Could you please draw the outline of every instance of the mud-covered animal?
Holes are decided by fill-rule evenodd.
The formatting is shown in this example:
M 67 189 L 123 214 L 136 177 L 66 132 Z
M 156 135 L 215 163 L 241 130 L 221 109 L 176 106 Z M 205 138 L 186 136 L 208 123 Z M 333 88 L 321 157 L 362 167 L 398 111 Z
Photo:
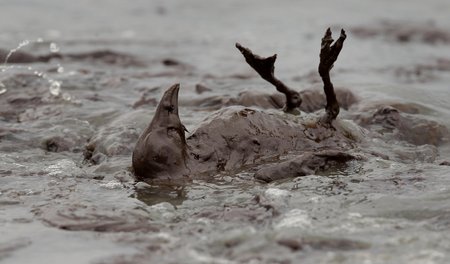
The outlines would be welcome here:
M 262 58 L 252 53 L 249 49 L 236 45 L 248 62 L 262 77 L 275 85 L 277 89 L 286 95 L 285 113 L 277 111 L 265 111 L 238 106 L 224 108 L 212 114 L 189 136 L 185 138 L 185 128 L 180 121 L 178 109 L 178 95 L 180 87 L 178 84 L 172 86 L 163 95 L 152 121 L 140 136 L 133 152 L 132 162 L 135 175 L 139 180 L 172 179 L 187 177 L 199 177 L 222 171 L 237 171 L 253 167 L 257 178 L 268 181 L 285 177 L 299 176 L 313 173 L 334 163 L 343 163 L 355 157 L 346 152 L 355 142 L 357 135 L 353 135 L 335 120 L 339 112 L 339 107 L 329 73 L 341 50 L 346 36 L 344 30 L 334 45 L 329 28 L 323 37 L 320 57 L 319 72 L 323 80 L 327 102 L 324 114 L 304 117 L 290 114 L 296 112 L 302 101 L 299 93 L 288 88 L 273 76 L 275 57 Z M 282 156 L 289 156 L 290 153 L 294 153 L 291 158 L 282 162 L 270 163 L 277 160 Z

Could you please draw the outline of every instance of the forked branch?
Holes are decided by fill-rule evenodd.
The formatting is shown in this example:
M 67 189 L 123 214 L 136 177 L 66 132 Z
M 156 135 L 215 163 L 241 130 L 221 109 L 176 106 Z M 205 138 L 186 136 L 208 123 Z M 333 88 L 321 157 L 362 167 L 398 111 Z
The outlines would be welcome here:
M 298 108 L 301 104 L 302 100 L 300 94 L 296 91 L 293 90 L 288 87 L 282 82 L 274 76 L 274 64 L 276 60 L 276 54 L 272 56 L 265 58 L 259 56 L 255 54 L 249 49 L 243 46 L 236 42 L 236 47 L 244 56 L 246 61 L 262 78 L 270 83 L 275 86 L 277 90 L 285 95 L 286 99 L 286 103 L 284 111 L 288 113 L 299 113 Z
M 333 67 L 334 63 L 337 59 L 340 52 L 343 46 L 344 41 L 346 38 L 345 32 L 342 28 L 341 34 L 338 40 L 332 45 L 333 41 L 332 34 L 330 28 L 328 28 L 322 40 L 321 44 L 320 61 L 318 69 L 320 75 L 324 84 L 324 90 L 326 97 L 327 102 L 326 107 L 326 113 L 324 117 L 325 122 L 329 123 L 337 117 L 340 111 L 340 107 L 337 101 L 336 96 L 333 85 L 330 78 L 330 71 Z

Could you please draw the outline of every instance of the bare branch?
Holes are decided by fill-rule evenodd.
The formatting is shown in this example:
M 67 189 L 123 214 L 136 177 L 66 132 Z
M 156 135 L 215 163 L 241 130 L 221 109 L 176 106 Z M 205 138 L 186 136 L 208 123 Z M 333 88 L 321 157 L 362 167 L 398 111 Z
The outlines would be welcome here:
M 298 114 L 299 112 L 297 108 L 301 105 L 302 100 L 300 94 L 296 91 L 292 90 L 274 76 L 274 64 L 276 60 L 277 55 L 275 54 L 272 56 L 265 58 L 259 56 L 255 54 L 249 49 L 243 46 L 236 42 L 236 47 L 244 56 L 246 61 L 262 78 L 270 83 L 275 86 L 278 91 L 286 95 L 286 103 L 284 111 L 288 113 Z
M 344 41 L 346 38 L 345 32 L 342 28 L 341 34 L 338 40 L 332 45 L 333 41 L 332 34 L 330 28 L 328 28 L 323 38 L 321 43 L 320 62 L 318 69 L 320 75 L 324 84 L 324 90 L 326 97 L 327 102 L 326 109 L 326 113 L 324 117 L 325 122 L 329 123 L 337 117 L 339 113 L 340 109 L 339 105 L 337 101 L 336 96 L 333 85 L 330 78 L 330 71 L 333 67 L 343 46 Z

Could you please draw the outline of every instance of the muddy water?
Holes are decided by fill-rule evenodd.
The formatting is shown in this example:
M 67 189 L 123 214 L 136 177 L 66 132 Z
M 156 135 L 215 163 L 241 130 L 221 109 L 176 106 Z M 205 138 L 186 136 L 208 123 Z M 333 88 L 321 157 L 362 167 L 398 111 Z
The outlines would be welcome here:
M 362 114 L 377 105 L 402 106 L 405 112 L 450 128 L 450 36 L 449 2 L 444 0 L 428 1 L 381 1 L 365 2 L 349 0 L 332 3 L 317 1 L 218 1 L 139 1 L 131 3 L 120 1 L 6 1 L 2 4 L 0 48 L 11 50 L 27 39 L 31 43 L 20 49 L 38 56 L 58 51 L 64 54 L 84 54 L 96 51 L 115 51 L 108 56 L 68 56 L 43 62 L 4 66 L 0 78 L 0 258 L 3 263 L 385 263 L 447 263 L 450 256 L 450 167 L 441 165 L 450 162 L 450 150 L 445 138 L 435 145 L 407 145 L 395 139 L 380 143 L 379 151 L 388 156 L 419 158 L 393 159 L 374 158 L 322 173 L 265 184 L 254 181 L 251 174 L 217 175 L 209 179 L 176 186 L 150 186 L 135 182 L 130 172 L 131 150 L 139 134 L 148 122 L 163 91 L 173 83 L 180 82 L 181 119 L 190 132 L 211 111 L 206 105 L 191 104 L 196 99 L 232 97 L 243 91 L 271 92 L 273 88 L 263 81 L 245 64 L 234 44 L 237 40 L 263 56 L 278 52 L 277 76 L 295 89 L 320 88 L 320 80 L 315 73 L 318 63 L 319 41 L 326 27 L 347 29 L 348 39 L 332 74 L 335 85 L 353 91 L 361 100 L 358 106 L 342 112 L 342 118 Z M 100 143 L 104 147 L 87 162 L 84 158 L 87 141 Z M 199 94 L 194 90 L 198 83 L 212 90 Z M 420 130 L 424 138 L 432 137 L 432 129 Z

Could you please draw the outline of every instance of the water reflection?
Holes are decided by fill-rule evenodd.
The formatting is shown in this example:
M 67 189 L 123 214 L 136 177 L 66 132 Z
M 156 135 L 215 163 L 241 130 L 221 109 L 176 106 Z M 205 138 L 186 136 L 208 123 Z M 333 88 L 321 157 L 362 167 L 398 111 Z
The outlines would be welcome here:
M 143 187 L 136 187 L 136 192 L 131 196 L 143 202 L 149 206 L 164 202 L 168 202 L 174 206 L 178 206 L 182 204 L 187 198 L 187 193 L 186 184 L 172 183 L 170 184 L 157 184 L 147 185 Z

